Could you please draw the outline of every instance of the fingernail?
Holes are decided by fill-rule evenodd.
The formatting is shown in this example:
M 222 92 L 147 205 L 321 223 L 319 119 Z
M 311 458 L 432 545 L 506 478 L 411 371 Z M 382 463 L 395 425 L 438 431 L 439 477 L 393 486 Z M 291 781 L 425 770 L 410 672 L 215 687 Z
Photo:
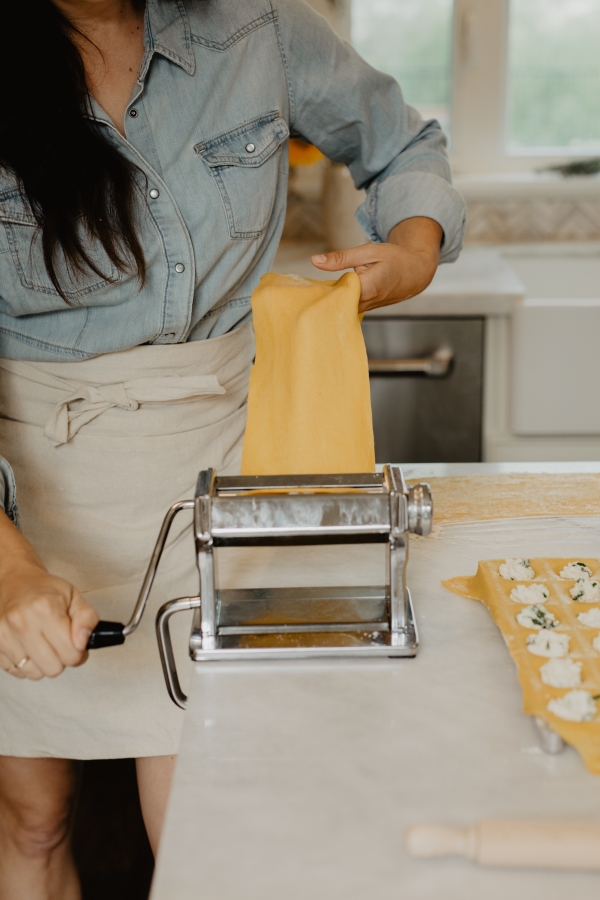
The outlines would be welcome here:
M 327 262 L 327 256 L 325 255 L 314 255 L 316 256 L 312 256 L 312 262 L 315 263 L 322 264 Z
M 89 629 L 81 628 L 78 634 L 78 642 L 81 649 L 85 649 L 92 632 Z

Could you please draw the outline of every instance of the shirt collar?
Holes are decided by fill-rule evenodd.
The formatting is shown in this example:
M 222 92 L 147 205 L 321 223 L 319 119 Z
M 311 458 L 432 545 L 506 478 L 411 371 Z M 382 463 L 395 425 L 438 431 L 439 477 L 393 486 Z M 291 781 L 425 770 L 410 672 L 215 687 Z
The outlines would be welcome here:
M 184 4 L 181 0 L 147 0 L 145 23 L 145 42 L 146 52 L 142 63 L 139 80 L 143 81 L 147 73 L 154 52 L 159 53 L 180 66 L 190 75 L 195 74 L 195 59 L 191 45 L 191 35 L 188 17 Z
M 134 98 L 140 93 L 142 84 L 147 74 L 154 52 L 159 53 L 180 66 L 190 75 L 195 74 L 195 59 L 191 44 L 191 34 L 188 17 L 182 0 L 147 0 L 145 18 L 145 33 L 144 37 L 145 51 L 136 87 L 133 93 Z M 85 117 L 113 126 L 112 121 L 93 97 L 90 97 L 90 108 Z

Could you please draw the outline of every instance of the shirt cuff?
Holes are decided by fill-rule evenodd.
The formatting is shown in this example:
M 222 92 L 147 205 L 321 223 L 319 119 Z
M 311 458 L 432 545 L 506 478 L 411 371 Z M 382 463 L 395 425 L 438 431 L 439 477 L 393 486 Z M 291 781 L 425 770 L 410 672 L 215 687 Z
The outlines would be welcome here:
M 14 475 L 10 466 L 6 460 L 0 457 L 0 507 L 17 527 L 19 527 L 19 517 L 16 499 L 16 488 Z
M 391 229 L 400 222 L 418 216 L 431 218 L 441 226 L 444 234 L 440 252 L 440 263 L 456 261 L 461 250 L 466 224 L 466 205 L 458 191 L 444 179 L 432 173 L 410 172 L 391 176 L 380 182 L 376 182 L 369 188 L 365 202 L 358 209 L 355 217 L 363 230 L 373 242 L 386 242 Z

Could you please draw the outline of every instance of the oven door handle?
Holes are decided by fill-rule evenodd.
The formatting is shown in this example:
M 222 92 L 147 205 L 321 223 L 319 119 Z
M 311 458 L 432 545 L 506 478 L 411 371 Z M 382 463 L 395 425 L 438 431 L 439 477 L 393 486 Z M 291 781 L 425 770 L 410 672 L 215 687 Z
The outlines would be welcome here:
M 448 374 L 454 358 L 454 353 L 449 347 L 443 346 L 433 351 L 430 356 L 413 358 L 368 359 L 369 374 L 409 375 L 422 374 L 431 377 L 442 377 Z

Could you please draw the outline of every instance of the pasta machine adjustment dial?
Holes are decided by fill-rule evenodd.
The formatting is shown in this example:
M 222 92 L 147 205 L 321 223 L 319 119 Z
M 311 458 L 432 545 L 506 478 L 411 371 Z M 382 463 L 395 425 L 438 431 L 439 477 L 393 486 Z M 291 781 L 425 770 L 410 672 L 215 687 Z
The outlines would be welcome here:
M 433 501 L 429 485 L 423 483 L 419 483 L 408 488 L 407 514 L 408 520 L 408 530 L 412 533 L 422 536 L 427 536 L 431 533 L 433 518 Z

